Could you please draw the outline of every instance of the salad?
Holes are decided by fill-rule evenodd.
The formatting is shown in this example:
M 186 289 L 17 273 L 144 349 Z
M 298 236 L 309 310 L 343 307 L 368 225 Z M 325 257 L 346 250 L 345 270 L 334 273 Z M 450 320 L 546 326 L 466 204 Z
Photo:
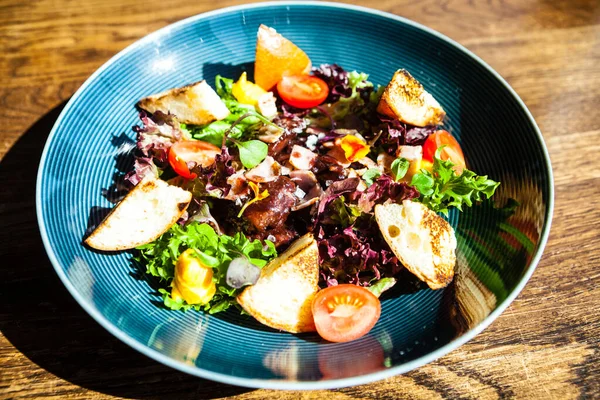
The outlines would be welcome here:
M 399 273 L 405 268 L 433 289 L 444 288 L 454 277 L 456 238 L 452 228 L 443 217 L 453 208 L 461 210 L 493 195 L 499 183 L 470 171 L 460 146 L 452 134 L 442 128 L 445 113 L 442 107 L 407 70 L 399 69 L 386 86 L 374 86 L 365 72 L 349 71 L 334 63 L 315 67 L 301 49 L 270 27 L 259 26 L 253 82 L 245 71 L 238 77 L 216 76 L 213 89 L 206 80 L 146 97 L 139 102 L 141 126 L 134 126 L 137 137 L 133 168 L 124 176 L 130 191 L 84 242 L 92 248 L 109 251 L 134 249 L 134 259 L 143 265 L 149 275 L 159 278 L 164 306 L 174 310 L 202 310 L 213 314 L 235 307 L 273 328 L 294 333 L 316 331 L 326 340 L 340 342 L 354 340 L 369 332 L 380 316 L 379 294 L 393 286 Z

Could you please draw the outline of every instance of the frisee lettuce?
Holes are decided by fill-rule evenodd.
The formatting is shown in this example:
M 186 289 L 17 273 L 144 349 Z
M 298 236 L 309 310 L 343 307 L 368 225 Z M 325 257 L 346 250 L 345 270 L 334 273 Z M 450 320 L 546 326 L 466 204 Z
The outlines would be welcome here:
M 139 253 L 134 259 L 147 267 L 147 274 L 160 278 L 165 287 L 158 290 L 162 294 L 164 305 L 168 308 L 176 310 L 203 309 L 211 314 L 225 310 L 236 303 L 235 298 L 241 289 L 235 289 L 228 286 L 225 281 L 227 269 L 231 260 L 237 257 L 244 256 L 253 264 L 261 268 L 277 255 L 274 243 L 267 240 L 264 243 L 258 240 L 251 241 L 240 232 L 233 236 L 223 235 L 218 235 L 210 225 L 205 223 L 192 222 L 185 226 L 175 225 L 156 240 L 148 244 L 138 247 Z M 170 285 L 174 276 L 174 267 L 179 255 L 189 248 L 197 249 L 197 254 L 203 263 L 213 268 L 213 279 L 216 284 L 217 292 L 211 301 L 205 305 L 190 305 L 181 300 L 174 300 L 170 294 Z
M 369 75 L 362 72 L 352 71 L 348 73 L 348 83 L 352 91 L 353 96 L 356 93 L 357 89 L 361 89 L 366 87 L 373 86 L 371 82 L 368 81 Z
M 476 202 L 482 201 L 485 198 L 490 198 L 501 183 L 492 180 L 485 176 L 479 176 L 465 167 L 459 176 L 453 168 L 455 164 L 448 160 L 443 160 L 439 157 L 444 146 L 440 146 L 435 153 L 432 171 L 422 169 L 421 171 L 413 176 L 411 183 L 421 193 L 419 200 L 434 211 L 447 215 L 450 207 L 455 207 L 462 211 L 463 204 L 470 207 Z

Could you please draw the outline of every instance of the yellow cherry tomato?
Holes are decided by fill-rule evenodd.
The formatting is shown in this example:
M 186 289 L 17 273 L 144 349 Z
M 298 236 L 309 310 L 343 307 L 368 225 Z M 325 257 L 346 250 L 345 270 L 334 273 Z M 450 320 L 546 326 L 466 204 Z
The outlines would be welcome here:
M 232 85 L 232 94 L 240 103 L 249 105 L 256 106 L 260 97 L 267 93 L 264 89 L 254 83 L 247 80 L 247 76 L 246 72 L 243 72 L 238 81 Z
M 417 172 L 421 170 L 422 169 L 424 169 L 431 172 L 433 169 L 433 163 L 427 160 L 422 159 L 422 160 L 419 161 L 417 167 L 415 168 L 417 171 Z
M 432 171 L 433 165 L 430 161 L 421 159 L 422 160 L 411 160 L 406 175 L 399 181 L 410 183 L 414 175 L 421 172 L 422 169 L 426 170 L 430 172 Z
M 216 286 L 213 280 L 213 271 L 211 267 L 205 265 L 194 255 L 195 249 L 188 249 L 181 254 L 176 263 L 171 295 L 174 300 L 184 299 L 189 304 L 206 304 L 211 300 L 216 291 Z

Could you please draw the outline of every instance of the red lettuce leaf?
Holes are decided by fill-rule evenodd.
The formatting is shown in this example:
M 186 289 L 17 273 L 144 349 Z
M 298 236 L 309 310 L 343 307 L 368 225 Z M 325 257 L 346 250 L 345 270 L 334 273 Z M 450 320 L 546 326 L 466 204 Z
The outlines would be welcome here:
M 151 173 L 158 176 L 159 169 L 165 169 L 168 165 L 168 153 L 171 146 L 175 141 L 181 139 L 182 135 L 179 123 L 173 114 L 165 114 L 159 111 L 150 116 L 145 112 L 141 110 L 139 117 L 142 122 L 143 126 L 134 126 L 133 130 L 137 133 L 136 150 L 134 154 L 134 161 L 133 170 L 126 174 L 124 179 L 133 186 L 137 185 L 145 176 Z
M 329 88 L 329 93 L 325 103 L 332 103 L 338 101 L 340 97 L 350 97 L 352 93 L 352 89 L 349 85 L 348 73 L 340 66 L 336 64 L 322 64 L 317 68 L 313 68 L 312 71 L 313 75 L 321 79 L 326 82 Z
M 370 212 L 375 204 L 381 204 L 389 200 L 399 204 L 404 200 L 419 198 L 420 194 L 417 189 L 404 182 L 395 182 L 389 175 L 385 174 L 379 177 L 366 191 L 361 194 L 358 200 L 358 207 L 364 212 Z
M 403 123 L 396 119 L 392 119 L 384 116 L 379 116 L 379 120 L 380 122 L 376 130 L 381 130 L 383 133 L 381 137 L 381 143 L 390 145 L 394 151 L 399 145 L 422 145 L 429 136 L 431 134 L 437 130 L 436 126 L 417 127 Z

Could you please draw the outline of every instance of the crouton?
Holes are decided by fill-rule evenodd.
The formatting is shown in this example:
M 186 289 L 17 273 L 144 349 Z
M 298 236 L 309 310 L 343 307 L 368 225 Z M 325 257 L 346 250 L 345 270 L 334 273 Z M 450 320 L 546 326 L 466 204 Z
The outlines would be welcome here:
M 408 71 L 401 69 L 396 72 L 388 85 L 385 89 L 382 95 L 377 108 L 377 112 L 399 120 L 405 123 L 421 127 L 441 124 L 445 116 L 445 112 L 439 104 Z

